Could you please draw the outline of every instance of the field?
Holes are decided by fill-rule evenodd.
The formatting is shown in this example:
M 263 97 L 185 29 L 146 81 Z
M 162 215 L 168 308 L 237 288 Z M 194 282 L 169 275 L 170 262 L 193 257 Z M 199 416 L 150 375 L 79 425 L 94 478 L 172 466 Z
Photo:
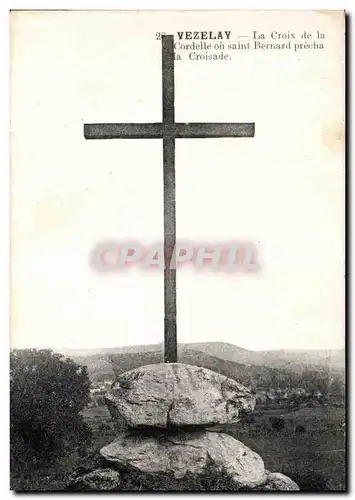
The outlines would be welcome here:
M 223 430 L 241 441 L 261 455 L 268 470 L 282 472 L 290 476 L 305 490 L 326 490 L 341 491 L 345 489 L 345 437 L 340 425 L 344 417 L 344 409 L 334 406 L 319 406 L 302 408 L 288 413 L 284 413 L 285 409 L 280 408 L 266 409 L 254 413 L 251 422 L 225 426 Z M 69 476 L 76 467 L 82 465 L 82 459 L 78 453 L 74 453 L 57 462 L 55 466 L 42 469 L 33 469 L 28 471 L 28 476 L 12 477 L 12 486 L 22 490 L 26 489 L 26 484 L 31 485 L 31 489 L 42 490 L 63 490 Z M 103 446 L 113 440 L 117 432 L 106 407 L 88 408 L 83 412 L 84 418 L 91 428 L 93 433 L 93 442 L 88 452 L 95 453 Z M 286 426 L 280 430 L 272 429 L 270 422 L 270 417 L 283 416 Z M 304 426 L 304 432 L 296 432 L 296 426 Z
M 346 485 L 345 472 L 346 463 L 345 448 L 345 436 L 340 424 L 344 416 L 344 409 L 337 407 L 320 407 L 310 408 L 306 407 L 283 415 L 285 422 L 285 428 L 279 431 L 269 428 L 269 417 L 276 415 L 282 415 L 282 411 L 275 411 L 265 412 L 256 416 L 253 423 L 229 428 L 228 433 L 240 440 L 262 456 L 266 468 L 272 471 L 278 471 L 290 476 L 301 486 L 305 488 L 318 487 L 324 490 L 344 490 Z M 296 431 L 296 426 L 303 426 L 305 430 L 301 432 Z

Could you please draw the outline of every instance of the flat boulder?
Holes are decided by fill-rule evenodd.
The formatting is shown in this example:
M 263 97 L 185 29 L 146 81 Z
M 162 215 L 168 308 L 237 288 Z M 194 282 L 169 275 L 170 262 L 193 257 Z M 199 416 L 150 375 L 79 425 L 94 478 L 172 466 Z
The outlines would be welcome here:
M 166 484 L 171 480 L 187 481 L 192 478 L 197 481 L 214 473 L 232 481 L 236 490 L 243 489 L 253 489 L 265 483 L 266 477 L 263 461 L 259 455 L 232 437 L 227 434 L 204 431 L 187 433 L 163 434 L 156 436 L 141 436 L 136 433 L 123 433 L 115 441 L 101 449 L 100 454 L 117 469 L 128 471 L 159 478 Z
M 179 363 L 160 363 L 140 367 L 125 373 L 117 377 L 116 382 L 106 397 L 106 402 L 112 416 L 116 420 L 121 424 L 129 428 L 163 428 L 196 426 L 207 427 L 212 425 L 238 422 L 242 411 L 253 411 L 255 407 L 255 398 L 251 391 L 237 382 L 222 375 L 205 368 Z

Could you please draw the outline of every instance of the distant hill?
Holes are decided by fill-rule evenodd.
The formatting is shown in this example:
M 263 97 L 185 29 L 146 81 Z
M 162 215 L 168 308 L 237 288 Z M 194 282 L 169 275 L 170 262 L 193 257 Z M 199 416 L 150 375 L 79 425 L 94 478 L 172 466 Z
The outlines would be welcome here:
M 179 344 L 180 351 L 191 350 L 201 352 L 220 359 L 237 363 L 248 366 L 255 365 L 284 370 L 290 370 L 298 373 L 308 369 L 317 370 L 323 370 L 327 368 L 333 371 L 340 372 L 344 372 L 345 368 L 345 350 L 283 350 L 255 351 L 244 349 L 232 344 L 221 342 L 208 342 L 204 343 L 199 343 Z M 109 372 L 109 361 L 106 356 L 114 354 L 127 354 L 130 358 L 134 354 L 140 355 L 146 353 L 157 353 L 158 359 L 162 361 L 162 344 L 151 344 L 147 345 L 129 346 L 87 351 L 65 351 L 65 353 L 73 357 L 77 357 L 86 359 L 90 358 L 89 364 L 92 365 L 92 370 L 95 370 L 95 365 L 104 365 Z
M 75 359 L 75 361 L 79 364 L 87 366 L 89 378 L 93 381 L 102 381 L 106 379 L 114 379 L 114 373 L 111 361 L 107 355 L 102 353 L 87 355 L 74 356 L 68 353 L 64 353 L 67 355 Z
M 265 365 L 273 368 L 284 369 L 295 371 L 301 371 L 312 368 L 323 368 L 327 366 L 332 369 L 344 369 L 345 365 L 345 350 L 285 350 L 253 351 L 244 349 L 229 343 L 219 342 L 210 342 L 208 343 L 202 343 L 184 344 L 190 348 L 202 351 L 227 360 L 234 361 L 248 365 Z

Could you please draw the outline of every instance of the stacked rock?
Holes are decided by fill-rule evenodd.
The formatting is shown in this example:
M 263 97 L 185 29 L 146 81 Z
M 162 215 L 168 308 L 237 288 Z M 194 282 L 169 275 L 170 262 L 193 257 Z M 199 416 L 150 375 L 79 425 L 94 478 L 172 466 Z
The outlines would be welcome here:
M 187 484 L 188 480 L 192 478 L 197 482 L 213 473 L 228 480 L 238 490 L 299 490 L 298 486 L 290 479 L 280 474 L 273 474 L 265 470 L 262 458 L 242 443 L 229 435 L 213 431 L 213 426 L 223 424 L 232 424 L 239 421 L 242 412 L 255 410 L 255 397 L 247 388 L 233 380 L 207 369 L 180 363 L 166 364 L 162 363 L 140 367 L 120 375 L 105 400 L 112 416 L 119 424 L 122 432 L 113 442 L 101 449 L 101 455 L 115 470 L 130 471 L 136 475 L 142 475 L 156 479 L 167 485 L 178 482 Z

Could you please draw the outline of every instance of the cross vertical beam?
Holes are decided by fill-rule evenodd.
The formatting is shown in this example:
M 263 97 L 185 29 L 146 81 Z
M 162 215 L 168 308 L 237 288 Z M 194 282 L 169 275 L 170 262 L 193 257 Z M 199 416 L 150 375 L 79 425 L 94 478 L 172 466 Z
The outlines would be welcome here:
M 174 252 L 176 241 L 176 202 L 175 179 L 175 137 L 167 137 L 164 129 L 163 134 L 163 163 L 164 195 L 164 252 L 165 262 L 169 264 L 169 259 L 174 257 Z M 169 363 L 177 362 L 177 320 L 176 297 L 176 263 L 170 261 L 170 265 L 165 266 L 164 275 L 164 362 Z M 174 41 L 172 35 L 162 36 L 162 104 L 163 126 L 175 123 L 174 92 Z
M 164 191 L 164 251 L 166 267 L 164 274 L 164 361 L 168 363 L 177 362 L 177 320 L 176 297 L 176 262 L 171 261 L 176 242 L 175 175 L 175 139 L 218 138 L 226 138 L 237 137 L 241 138 L 254 137 L 255 131 L 255 123 L 175 123 L 174 102 L 174 40 L 173 35 L 163 35 L 162 43 L 162 123 L 84 123 L 84 138 L 89 139 L 163 139 L 163 159 L 164 171 L 163 175 Z

